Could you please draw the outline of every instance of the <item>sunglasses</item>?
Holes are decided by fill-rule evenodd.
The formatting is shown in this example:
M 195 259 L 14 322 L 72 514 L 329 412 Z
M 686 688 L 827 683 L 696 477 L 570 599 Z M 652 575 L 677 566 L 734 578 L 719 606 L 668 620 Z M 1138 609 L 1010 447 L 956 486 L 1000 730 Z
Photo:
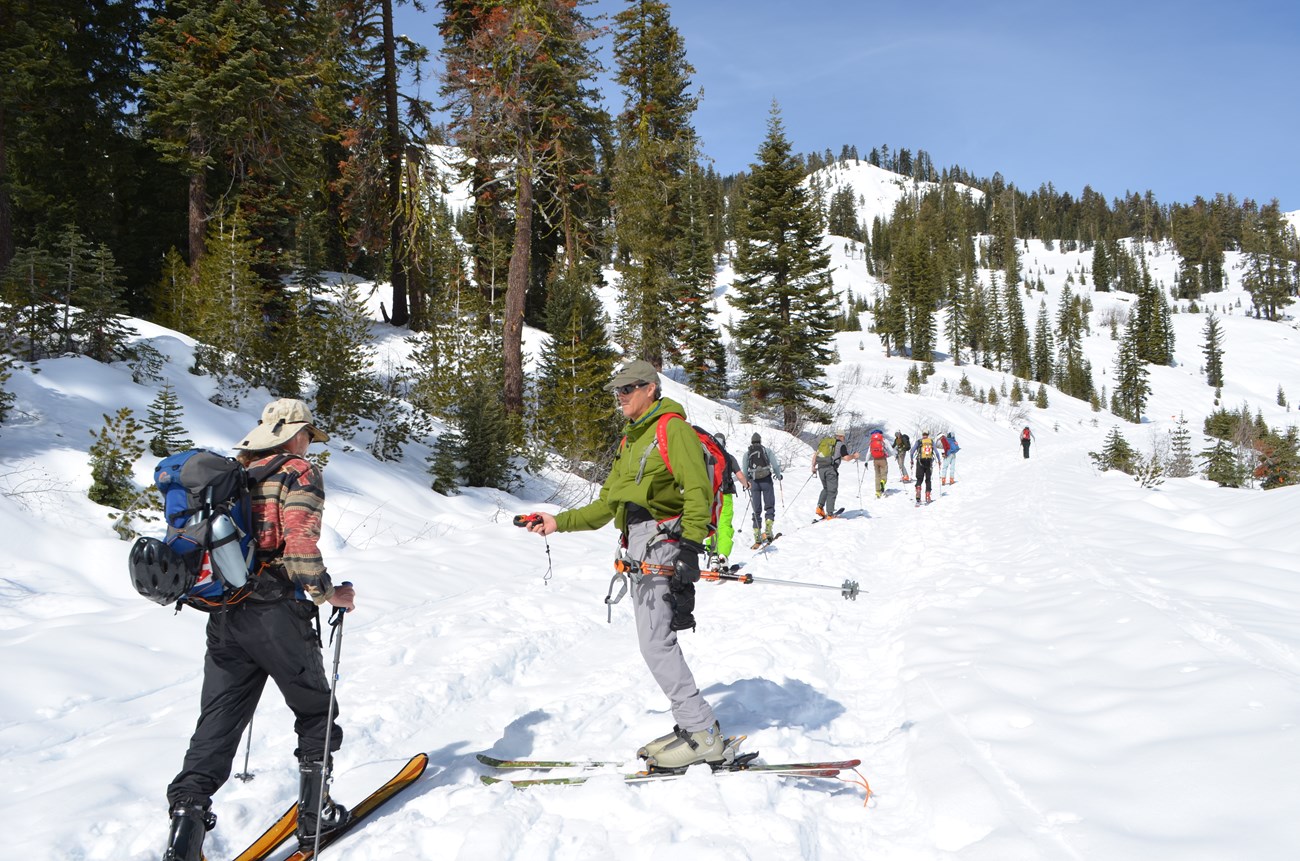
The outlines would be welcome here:
M 644 381 L 642 382 L 633 383 L 615 387 L 613 390 L 616 395 L 628 396 L 634 391 L 650 384 Z

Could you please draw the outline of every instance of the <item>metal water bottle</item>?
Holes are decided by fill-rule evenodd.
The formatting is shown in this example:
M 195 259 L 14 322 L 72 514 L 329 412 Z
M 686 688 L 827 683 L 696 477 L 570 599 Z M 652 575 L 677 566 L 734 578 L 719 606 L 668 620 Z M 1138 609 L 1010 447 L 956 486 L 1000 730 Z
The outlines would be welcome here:
M 238 532 L 232 520 L 227 514 L 220 513 L 211 518 L 210 529 L 212 543 L 210 555 L 214 571 L 225 583 L 234 588 L 241 588 L 247 581 L 247 562 L 241 551 Z

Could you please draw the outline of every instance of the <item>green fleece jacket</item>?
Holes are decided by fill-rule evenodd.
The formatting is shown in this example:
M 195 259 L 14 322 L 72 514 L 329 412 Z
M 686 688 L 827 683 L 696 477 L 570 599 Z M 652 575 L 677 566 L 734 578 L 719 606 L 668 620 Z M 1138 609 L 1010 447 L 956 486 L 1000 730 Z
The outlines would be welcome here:
M 671 399 L 661 398 L 644 414 L 624 427 L 625 442 L 620 448 L 598 498 L 586 506 L 556 514 L 557 528 L 560 532 L 594 530 L 613 520 L 620 531 L 626 530 L 626 504 L 633 503 L 647 510 L 659 521 L 681 515 L 682 538 L 702 544 L 707 536 L 713 485 L 707 474 L 700 439 L 685 420 L 670 419 L 667 426 L 668 458 L 674 468 L 670 474 L 657 447 L 649 454 L 639 484 L 637 478 L 643 454 L 649 446 L 655 445 L 657 424 L 661 416 L 670 413 L 685 416 L 683 407 Z

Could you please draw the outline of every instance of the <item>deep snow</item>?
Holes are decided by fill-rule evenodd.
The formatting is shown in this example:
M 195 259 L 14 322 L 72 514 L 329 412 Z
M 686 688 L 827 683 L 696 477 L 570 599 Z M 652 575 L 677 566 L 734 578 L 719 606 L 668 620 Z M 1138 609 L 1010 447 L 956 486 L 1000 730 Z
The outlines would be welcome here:
M 1196 437 L 1214 396 L 1198 372 L 1204 315 L 1176 314 L 1178 367 L 1152 369 L 1154 394 L 1143 426 L 1125 424 L 1050 390 L 1050 408 L 978 404 L 953 393 L 963 372 L 978 389 L 1010 384 L 1003 374 L 944 361 L 919 396 L 902 393 L 909 360 L 885 357 L 871 333 L 838 335 L 839 362 L 829 370 L 852 444 L 868 425 L 955 431 L 962 445 L 954 487 L 934 486 L 935 504 L 917 510 L 894 469 L 886 498 L 877 501 L 855 465 L 844 467 L 841 498 L 853 516 L 812 526 L 816 490 L 807 444 L 666 382 L 694 419 L 741 441 L 759 429 L 786 463 L 777 524 L 785 536 L 761 555 L 748 551 L 745 500 L 739 504 L 736 558 L 758 577 L 831 585 L 857 579 L 864 593 L 853 603 L 827 591 L 772 584 L 702 584 L 695 632 L 682 636 L 689 661 L 728 733 L 743 733 L 766 760 L 861 757 L 873 799 L 849 783 L 692 773 L 678 782 L 630 787 L 608 775 L 581 787 L 517 790 L 480 785 L 474 755 L 627 757 L 671 724 L 664 699 L 641 664 L 626 603 L 605 617 L 614 531 L 552 536 L 548 544 L 510 525 L 510 514 L 585 500 L 586 489 L 554 472 L 531 480 L 517 495 L 477 489 L 449 499 L 429 491 L 418 444 L 401 465 L 378 463 L 359 448 L 331 442 L 324 551 L 335 576 L 357 583 L 359 609 L 347 619 L 339 693 L 345 731 L 335 792 L 347 803 L 421 749 L 432 759 L 423 783 L 326 855 L 338 859 L 838 859 L 1291 859 L 1299 853 L 1300 580 L 1295 537 L 1300 490 L 1232 490 L 1185 478 L 1145 490 L 1125 475 L 1096 473 L 1088 457 L 1114 424 L 1142 451 L 1184 412 Z M 156 859 L 166 837 L 165 787 L 178 767 L 197 712 L 204 616 L 161 609 L 133 593 L 105 510 L 87 501 L 89 431 L 122 404 L 143 416 L 159 385 L 134 385 L 126 368 L 66 357 L 15 372 L 16 412 L 0 432 L 0 531 L 8 564 L 0 585 L 0 635 L 8 674 L 0 700 L 2 858 Z M 252 782 L 231 781 L 218 796 L 209 858 L 234 856 L 296 793 L 291 718 L 275 690 L 267 691 L 253 725 Z M 1300 397 L 1294 326 L 1247 319 L 1232 292 L 1213 297 L 1226 326 L 1224 406 L 1258 408 L 1272 426 L 1295 421 L 1275 390 Z M 141 335 L 164 352 L 195 443 L 224 449 L 255 423 L 265 392 L 232 411 L 210 404 L 211 380 L 188 374 L 190 339 L 140 322 Z M 1044 271 L 1050 308 L 1068 271 L 1088 259 L 1028 244 L 1025 274 Z M 1100 386 L 1116 346 L 1097 319 L 1125 296 L 1098 296 L 1089 355 Z M 835 239 L 837 286 L 868 292 L 871 280 Z M 1149 248 L 1154 274 L 1171 283 L 1172 252 Z M 1025 461 L 1015 432 L 1028 423 L 1038 439 Z M 400 339 L 377 326 L 382 348 L 402 351 Z M 136 476 L 146 483 L 154 458 L 145 455 Z

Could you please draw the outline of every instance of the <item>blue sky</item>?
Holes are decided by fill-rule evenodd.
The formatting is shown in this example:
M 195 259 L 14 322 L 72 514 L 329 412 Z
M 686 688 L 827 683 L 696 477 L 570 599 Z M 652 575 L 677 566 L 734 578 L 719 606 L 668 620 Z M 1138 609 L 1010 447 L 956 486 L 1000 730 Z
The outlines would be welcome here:
M 1276 197 L 1284 210 L 1300 210 L 1300 104 L 1296 57 L 1300 50 L 1300 1 L 1098 0 L 1089 3 L 1018 0 L 931 0 L 915 4 L 866 0 L 681 0 L 671 5 L 673 23 L 683 35 L 702 97 L 695 123 L 707 154 L 722 174 L 748 169 L 763 139 L 772 100 L 779 104 L 788 137 L 797 151 L 839 152 L 844 144 L 855 144 L 863 157 L 877 144 L 927 150 L 938 168 L 958 164 L 978 177 L 997 173 L 1029 191 L 1045 183 L 1078 196 L 1086 183 L 1109 198 L 1150 189 L 1163 204 L 1223 192 L 1265 203 Z M 406 9 L 399 28 L 437 51 L 436 9 L 421 17 Z M 625 0 L 601 0 L 588 6 L 589 14 L 613 14 L 626 6 Z M 607 88 L 607 105 L 617 111 L 622 94 Z

